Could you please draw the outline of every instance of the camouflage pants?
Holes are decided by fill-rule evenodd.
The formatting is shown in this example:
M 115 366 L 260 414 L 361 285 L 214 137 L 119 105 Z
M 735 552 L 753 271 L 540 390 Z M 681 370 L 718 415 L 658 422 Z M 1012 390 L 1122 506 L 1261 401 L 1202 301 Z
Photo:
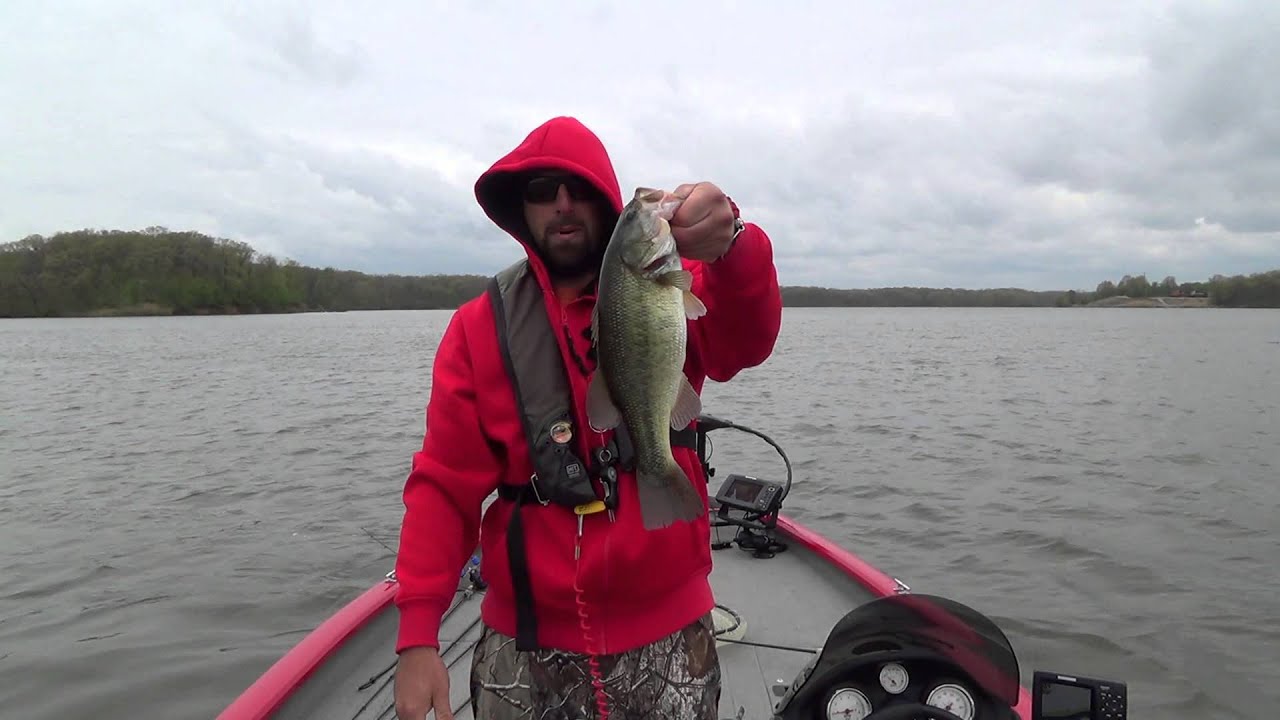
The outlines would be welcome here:
M 721 674 L 711 615 L 706 615 L 683 629 L 642 648 L 597 658 L 611 720 L 674 718 L 693 720 L 717 720 Z M 585 720 L 597 717 L 597 702 L 588 656 L 554 650 L 516 651 L 515 640 L 486 627 L 474 650 L 470 684 L 473 714 L 479 720 Z

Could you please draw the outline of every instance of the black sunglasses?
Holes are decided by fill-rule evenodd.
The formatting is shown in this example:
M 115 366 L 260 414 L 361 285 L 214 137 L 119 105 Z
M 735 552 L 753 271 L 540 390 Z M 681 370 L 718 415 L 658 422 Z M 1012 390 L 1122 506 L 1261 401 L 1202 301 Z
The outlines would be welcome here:
M 571 198 L 576 201 L 588 200 L 594 196 L 594 188 L 586 181 L 579 177 L 571 175 L 554 175 L 552 176 L 539 176 L 530 179 L 525 186 L 523 196 L 526 201 L 537 204 L 548 203 L 554 201 L 562 185 L 567 189 Z

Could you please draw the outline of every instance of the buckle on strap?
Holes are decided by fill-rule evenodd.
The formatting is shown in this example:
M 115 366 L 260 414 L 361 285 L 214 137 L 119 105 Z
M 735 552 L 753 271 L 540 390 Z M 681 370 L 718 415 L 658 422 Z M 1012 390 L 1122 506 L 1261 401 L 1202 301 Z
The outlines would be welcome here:
M 521 505 L 525 504 L 531 490 L 534 500 L 543 506 L 550 504 L 550 500 L 543 497 L 535 474 L 531 475 L 528 482 L 523 484 L 499 483 L 497 487 L 497 494 L 501 499 Z
M 589 475 L 603 482 L 606 501 L 616 510 L 616 486 L 619 468 L 624 471 L 634 470 L 635 457 L 629 436 L 624 432 L 616 433 L 607 445 L 593 449 L 591 454 L 593 462 Z M 543 490 L 538 474 L 533 472 L 525 484 L 499 483 L 497 490 L 502 499 L 522 504 L 527 500 L 525 494 L 531 487 L 534 500 L 543 507 L 553 503 L 552 497 Z M 696 450 L 697 431 L 690 427 L 679 430 L 672 430 L 670 435 L 673 448 L 682 447 Z M 577 505 L 590 499 L 574 498 L 574 502 L 568 504 Z

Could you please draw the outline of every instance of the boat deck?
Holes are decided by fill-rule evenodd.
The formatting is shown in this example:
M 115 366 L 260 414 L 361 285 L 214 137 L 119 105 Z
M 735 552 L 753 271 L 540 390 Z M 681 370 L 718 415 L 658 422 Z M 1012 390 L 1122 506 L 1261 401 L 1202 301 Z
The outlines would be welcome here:
M 784 531 L 787 526 L 780 524 L 776 537 L 789 544 L 786 551 L 761 560 L 736 545 L 714 551 L 714 570 L 711 578 L 718 604 L 740 618 L 742 626 L 726 636 L 748 642 L 797 648 L 791 650 L 725 641 L 719 648 L 723 679 L 720 716 L 767 719 L 777 698 L 771 689 L 777 683 L 789 683 L 811 658 L 824 641 L 832 626 L 849 611 L 877 594 Z M 326 720 L 394 720 L 394 645 L 398 616 L 395 606 L 389 603 L 353 637 L 335 649 L 330 657 L 281 708 L 275 717 Z M 471 718 L 467 686 L 473 648 L 480 632 L 480 594 L 460 593 L 441 626 L 441 653 L 450 670 L 452 706 L 458 719 Z M 712 541 L 733 538 L 734 528 L 713 529 Z

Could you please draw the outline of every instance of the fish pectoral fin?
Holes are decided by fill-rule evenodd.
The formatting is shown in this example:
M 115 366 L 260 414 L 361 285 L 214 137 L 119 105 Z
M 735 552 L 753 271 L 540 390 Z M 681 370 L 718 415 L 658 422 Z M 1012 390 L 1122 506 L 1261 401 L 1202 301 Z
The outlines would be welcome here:
M 676 430 L 684 429 L 701 414 L 702 408 L 700 397 L 689 382 L 683 372 L 680 376 L 680 387 L 671 414 L 671 427 Z
M 684 310 L 686 317 L 690 319 L 697 319 L 707 314 L 707 309 L 700 299 L 692 293 L 693 275 L 688 270 L 679 269 L 662 274 L 657 278 L 657 282 L 663 285 L 677 288 L 681 290 Z
M 597 304 L 593 306 L 591 314 L 590 323 L 591 340 L 592 346 L 598 346 L 599 340 L 599 306 Z
M 691 292 L 692 288 L 693 278 L 692 273 L 683 269 L 677 269 L 662 274 L 656 279 L 660 284 L 668 286 L 676 287 L 686 292 Z
M 601 432 L 618 426 L 621 422 L 621 414 L 612 400 L 602 373 L 597 370 L 589 380 L 586 406 L 589 425 L 596 431 Z
M 682 294 L 685 314 L 688 319 L 697 319 L 706 315 L 708 311 L 703 302 L 695 295 L 690 291 L 685 290 Z

